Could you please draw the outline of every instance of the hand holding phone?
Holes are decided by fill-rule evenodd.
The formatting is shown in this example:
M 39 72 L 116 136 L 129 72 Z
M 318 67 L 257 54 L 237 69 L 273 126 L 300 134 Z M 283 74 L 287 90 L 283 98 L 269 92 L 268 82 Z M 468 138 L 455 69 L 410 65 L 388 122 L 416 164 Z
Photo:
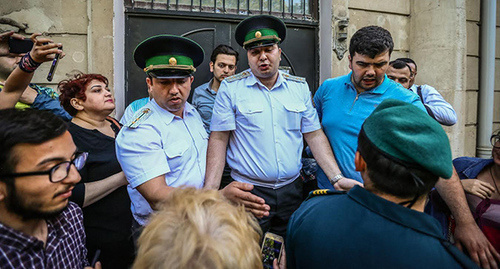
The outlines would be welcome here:
M 27 53 L 27 52 L 31 51 L 31 50 L 33 46 L 33 41 L 29 39 L 20 39 L 10 36 L 8 40 L 9 51 L 10 53 L 19 54 Z
M 42 34 L 36 33 L 31 35 L 31 39 L 34 43 L 33 49 L 29 52 L 30 56 L 35 62 L 40 63 L 51 61 L 55 60 L 55 55 L 64 53 L 61 51 L 62 43 L 54 43 L 51 39 L 43 37 L 38 37 Z
M 283 250 L 283 244 L 284 242 L 283 237 L 269 232 L 264 235 L 264 238 L 261 249 L 264 268 L 273 268 L 273 263 L 274 259 L 277 259 L 279 264 Z
M 15 40 L 23 40 L 26 38 L 23 36 L 18 34 L 13 31 L 9 31 L 1 33 L 0 34 L 0 56 L 16 55 L 20 55 L 18 53 L 14 53 L 10 52 L 9 43 L 11 38 Z

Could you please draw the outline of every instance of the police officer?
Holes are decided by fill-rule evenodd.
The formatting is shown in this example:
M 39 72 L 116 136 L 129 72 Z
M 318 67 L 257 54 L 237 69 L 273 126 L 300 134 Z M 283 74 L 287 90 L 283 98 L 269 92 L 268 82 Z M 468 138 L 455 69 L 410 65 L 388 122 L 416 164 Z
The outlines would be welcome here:
M 453 171 L 448 137 L 440 125 L 419 108 L 411 104 L 393 99 L 387 99 L 381 103 L 365 121 L 361 128 L 355 160 L 355 167 L 361 174 L 365 188 L 355 186 L 348 193 L 330 190 L 315 190 L 311 195 L 291 217 L 286 241 L 287 268 L 478 268 L 474 263 L 443 237 L 439 223 L 433 217 L 423 213 L 424 205 L 428 194 L 440 177 L 450 178 Z
M 208 137 L 203 125 L 201 118 L 196 109 L 186 102 L 189 95 L 194 77 L 195 68 L 203 61 L 204 55 L 203 49 L 195 42 L 186 38 L 170 35 L 159 35 L 148 38 L 138 45 L 134 52 L 134 59 L 137 65 L 147 73 L 146 81 L 151 91 L 152 99 L 133 116 L 123 127 L 116 139 L 116 150 L 118 159 L 129 182 L 128 188 L 132 204 L 131 208 L 135 221 L 134 226 L 138 228 L 146 223 L 149 215 L 174 187 L 185 185 L 198 188 L 202 188 L 205 172 L 207 143 Z
M 277 45 L 285 39 L 286 28 L 283 22 L 274 16 L 260 15 L 245 19 L 237 26 L 235 34 L 236 41 L 247 50 L 249 69 L 236 75 L 223 80 L 216 98 L 213 112 L 208 152 L 207 170 L 205 187 L 217 189 L 219 186 L 227 151 L 227 162 L 231 169 L 231 178 L 236 180 L 220 191 L 229 199 L 242 204 L 256 216 L 261 218 L 259 222 L 263 231 L 271 231 L 284 236 L 289 218 L 302 202 L 302 182 L 299 176 L 304 137 L 307 142 L 319 164 L 328 171 L 327 175 L 332 177 L 341 171 L 334 171 L 334 158 L 326 137 L 321 129 L 316 111 L 312 104 L 310 91 L 304 78 L 293 76 L 278 70 L 281 57 L 281 48 Z

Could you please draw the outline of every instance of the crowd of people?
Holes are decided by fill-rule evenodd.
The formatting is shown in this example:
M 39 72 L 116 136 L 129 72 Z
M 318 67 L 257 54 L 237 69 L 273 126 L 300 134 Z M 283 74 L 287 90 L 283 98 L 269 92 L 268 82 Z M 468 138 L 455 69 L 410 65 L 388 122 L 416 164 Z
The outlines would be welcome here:
M 236 26 L 235 41 L 247 51 L 248 69 L 236 74 L 239 53 L 228 45 L 218 45 L 210 55 L 211 80 L 193 90 L 191 103 L 187 102 L 197 67 L 204 61 L 205 53 L 201 46 L 188 38 L 163 34 L 147 38 L 134 49 L 134 62 L 145 72 L 148 96 L 129 105 L 120 121 L 110 116 L 116 106 L 107 78 L 99 74 L 77 74 L 59 83 L 57 91 L 29 83 L 39 65 L 65 55 L 60 44 L 36 34 L 32 34 L 33 48 L 24 54 L 10 53 L 7 38 L 25 38 L 12 32 L 0 33 L 0 243 L 0 268 L 264 268 L 260 245 L 266 232 L 270 232 L 284 239 L 284 247 L 273 262 L 273 268 L 498 268 L 500 259 L 500 130 L 492 134 L 492 158 L 487 160 L 469 157 L 452 159 L 449 139 L 441 125 L 455 125 L 458 115 L 433 86 L 414 84 L 418 65 L 410 58 L 390 59 L 394 45 L 390 32 L 379 26 L 365 26 L 352 35 L 349 47 L 349 74 L 325 80 L 313 96 L 306 80 L 280 69 L 281 43 L 285 41 L 287 29 L 281 20 L 268 14 L 246 18 Z M 317 163 L 317 189 L 306 198 L 303 194 L 304 174 L 301 168 L 305 144 Z

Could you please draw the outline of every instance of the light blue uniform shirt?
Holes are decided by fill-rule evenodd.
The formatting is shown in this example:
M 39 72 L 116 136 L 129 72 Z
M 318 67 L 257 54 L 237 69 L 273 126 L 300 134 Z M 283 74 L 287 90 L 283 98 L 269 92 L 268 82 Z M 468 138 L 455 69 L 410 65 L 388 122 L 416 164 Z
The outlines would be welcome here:
M 150 109 L 150 115 L 144 115 L 140 118 L 146 118 L 135 128 L 124 126 L 119 133 L 116 139 L 116 151 L 118 159 L 129 183 L 128 189 L 131 200 L 131 208 L 135 219 L 139 224 L 144 225 L 152 210 L 149 204 L 145 199 L 135 188 L 151 179 L 164 174 L 166 184 L 171 187 L 178 187 L 184 185 L 199 188 L 203 187 L 205 174 L 207 145 L 208 137 L 198 113 L 189 103 L 185 103 L 183 118 L 178 117 L 159 106 L 155 101 L 151 100 L 133 116 L 137 119 L 144 109 Z
M 214 106 L 211 127 L 211 131 L 231 131 L 227 153 L 227 162 L 232 170 L 231 177 L 238 181 L 270 188 L 279 188 L 290 183 L 299 176 L 301 165 L 301 157 L 303 146 L 303 138 L 302 133 L 312 132 L 321 128 L 316 111 L 312 105 L 311 96 L 308 86 L 304 79 L 290 76 L 279 71 L 278 79 L 272 89 L 269 90 L 249 70 L 223 80 L 218 92 Z
M 448 103 L 436 89 L 431 86 L 423 84 L 425 85 L 420 85 L 422 95 L 423 103 L 431 110 L 434 117 L 439 123 L 448 126 L 454 125 L 457 121 L 456 113 L 452 106 Z M 420 86 L 415 84 L 409 89 L 418 95 L 417 88 Z
M 134 101 L 125 109 L 124 114 L 123 113 L 121 120 L 120 118 L 120 123 L 123 125 L 127 124 L 128 122 L 134 115 L 137 111 L 148 103 L 150 99 L 149 97 L 145 97 Z
M 199 86 L 194 90 L 192 100 L 192 104 L 198 111 L 203 121 L 205 129 L 206 129 L 207 133 L 210 133 L 210 126 L 212 115 L 213 108 L 217 92 L 210 88 L 212 84 L 213 78 L 210 81 Z
M 352 72 L 347 75 L 326 80 L 319 88 L 314 97 L 314 102 L 319 115 L 324 132 L 328 138 L 339 167 L 345 177 L 354 179 L 360 182 L 363 182 L 359 172 L 355 171 L 355 166 L 354 161 L 359 132 L 364 121 L 383 100 L 392 98 L 407 102 L 415 105 L 425 111 L 424 107 L 418 96 L 385 76 L 383 83 L 372 90 L 363 92 L 358 94 L 351 81 Z M 333 187 L 322 170 L 318 167 L 317 177 L 318 187 L 322 189 L 333 189 Z

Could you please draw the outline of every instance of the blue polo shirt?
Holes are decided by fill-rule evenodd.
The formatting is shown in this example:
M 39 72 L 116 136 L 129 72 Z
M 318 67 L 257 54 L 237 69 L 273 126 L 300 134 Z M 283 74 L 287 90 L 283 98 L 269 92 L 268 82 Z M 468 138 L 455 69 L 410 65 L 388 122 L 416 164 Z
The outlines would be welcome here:
M 385 77 L 382 84 L 371 90 L 363 92 L 358 94 L 354 86 L 351 81 L 352 72 L 347 75 L 326 80 L 319 88 L 314 97 L 314 102 L 320 118 L 324 132 L 328 138 L 338 164 L 340 169 L 345 177 L 354 179 L 362 183 L 363 181 L 359 173 L 355 171 L 354 159 L 357 148 L 357 141 L 359 132 L 364 121 L 383 100 L 391 98 L 411 103 L 426 111 L 418 95 L 404 88 L 399 84 Z M 318 167 L 317 178 L 319 188 L 328 189 L 334 189 L 322 170 Z
M 210 81 L 199 86 L 194 90 L 191 104 L 197 109 L 203 121 L 204 126 L 207 132 L 210 133 L 210 127 L 212 115 L 213 108 L 217 92 L 211 88 L 213 80 L 213 77 Z

